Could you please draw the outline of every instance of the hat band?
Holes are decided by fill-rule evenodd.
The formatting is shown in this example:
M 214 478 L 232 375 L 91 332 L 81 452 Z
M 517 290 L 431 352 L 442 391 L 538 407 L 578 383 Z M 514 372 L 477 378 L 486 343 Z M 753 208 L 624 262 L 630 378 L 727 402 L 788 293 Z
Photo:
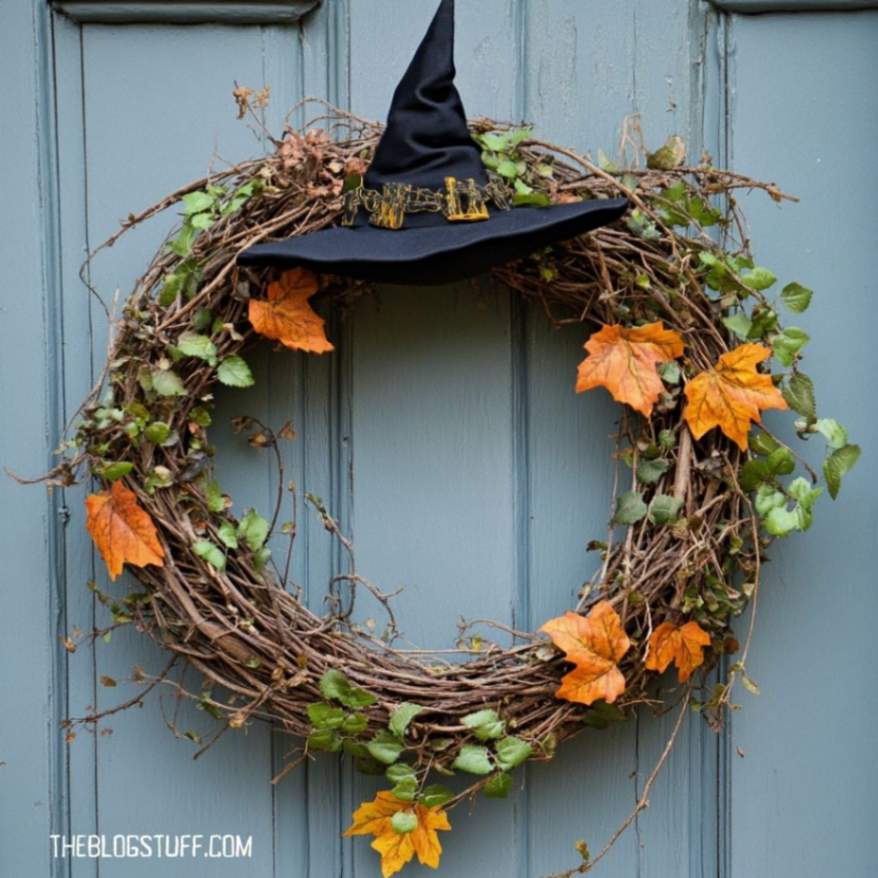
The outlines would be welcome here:
M 361 185 L 348 191 L 344 197 L 342 225 L 349 226 L 355 225 L 359 210 L 364 209 L 369 215 L 369 223 L 377 227 L 392 230 L 403 229 L 406 215 L 412 213 L 441 213 L 448 222 L 475 222 L 489 219 L 488 201 L 501 210 L 510 209 L 510 202 L 501 184 L 493 180 L 484 186 L 479 186 L 473 178 L 462 181 L 452 177 L 445 177 L 445 189 L 435 190 L 403 183 L 384 183 L 381 190 L 368 189 Z

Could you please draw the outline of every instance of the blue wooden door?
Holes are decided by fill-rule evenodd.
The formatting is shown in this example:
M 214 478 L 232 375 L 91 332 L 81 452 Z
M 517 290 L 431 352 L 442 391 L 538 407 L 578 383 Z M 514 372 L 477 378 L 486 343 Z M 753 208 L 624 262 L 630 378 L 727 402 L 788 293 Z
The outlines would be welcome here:
M 793 539 L 774 550 L 751 667 L 763 688 L 719 738 L 693 717 L 652 796 L 651 806 L 597 872 L 609 876 L 714 876 L 744 878 L 875 874 L 870 835 L 877 777 L 870 732 L 878 714 L 870 661 L 870 625 L 878 607 L 873 585 L 875 456 L 869 370 L 872 334 L 867 316 L 874 203 L 878 12 L 844 9 L 875 4 L 759 2 L 524 0 L 458 0 L 458 80 L 470 114 L 534 121 L 544 136 L 577 148 L 613 152 L 623 115 L 638 111 L 650 144 L 681 133 L 693 158 L 707 148 L 722 162 L 778 182 L 804 200 L 783 210 L 754 198 L 749 206 L 761 261 L 810 282 L 819 292 L 803 325 L 817 330 L 808 368 L 864 447 L 864 458 L 839 507 L 824 510 L 807 540 Z M 278 425 L 291 418 L 300 436 L 286 451 L 289 477 L 325 500 L 354 537 L 361 569 L 386 587 L 406 586 L 396 605 L 407 639 L 422 646 L 452 645 L 459 616 L 490 617 L 527 629 L 566 608 L 592 568 L 584 543 L 604 529 L 611 487 L 610 446 L 614 410 L 601 393 L 575 397 L 572 381 L 584 338 L 578 328 L 557 331 L 503 288 L 480 282 L 433 289 L 384 289 L 331 326 L 338 354 L 317 360 L 261 350 L 253 392 L 223 395 L 218 423 L 244 412 Z M 265 144 L 233 116 L 232 82 L 273 89 L 265 123 L 276 131 L 303 96 L 319 96 L 370 118 L 383 115 L 394 84 L 433 11 L 434 0 L 353 0 L 171 3 L 160 0 L 0 0 L 2 296 L 0 392 L 5 420 L 0 462 L 21 473 L 43 471 L 62 428 L 95 378 L 106 348 L 107 320 L 76 274 L 86 250 L 112 233 L 121 218 L 217 164 L 259 152 Z M 0 669 L 0 875 L 86 878 L 378 875 L 373 851 L 339 837 L 353 809 L 376 785 L 328 757 L 270 785 L 291 744 L 264 726 L 226 737 L 201 759 L 167 732 L 168 696 L 112 718 L 107 733 L 64 744 L 57 721 L 133 695 L 133 687 L 104 688 L 100 677 L 127 680 L 134 664 L 159 669 L 163 656 L 132 631 L 68 655 L 59 638 L 107 621 L 85 583 L 112 589 L 84 531 L 82 487 L 46 495 L 3 478 Z M 455 811 L 441 870 L 447 876 L 539 876 L 574 864 L 579 837 L 596 849 L 628 812 L 667 735 L 669 722 L 645 715 L 615 730 L 585 733 L 550 764 L 528 767 L 510 800 Z M 52 856 L 49 834 L 233 833 L 253 839 L 249 860 L 60 859 Z M 241 506 L 268 507 L 276 478 L 247 443 L 220 425 L 221 478 Z M 128 288 L 174 218 L 168 215 L 101 256 L 90 277 L 109 300 Z M 337 559 L 322 527 L 310 520 L 301 533 L 294 572 L 312 606 L 319 608 Z M 814 661 L 814 643 L 829 643 L 828 618 L 849 633 Z M 176 726 L 204 730 L 207 718 L 184 705 Z

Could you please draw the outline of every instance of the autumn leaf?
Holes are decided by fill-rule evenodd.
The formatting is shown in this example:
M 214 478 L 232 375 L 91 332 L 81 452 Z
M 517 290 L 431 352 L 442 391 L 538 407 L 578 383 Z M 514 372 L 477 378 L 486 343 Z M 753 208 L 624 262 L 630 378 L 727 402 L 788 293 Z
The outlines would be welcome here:
M 748 433 L 752 422 L 761 421 L 760 410 L 789 408 L 781 392 L 772 382 L 771 376 L 757 371 L 757 365 L 772 355 L 771 351 L 763 345 L 746 343 L 721 356 L 715 366 L 697 375 L 686 385 L 685 392 L 687 400 L 684 416 L 694 437 L 698 439 L 713 427 L 718 427 L 743 450 L 748 449 Z
M 574 664 L 575 668 L 563 677 L 555 697 L 589 705 L 600 699 L 611 703 L 625 691 L 625 679 L 617 664 L 629 649 L 630 641 L 625 633 L 618 615 L 608 601 L 601 601 L 584 617 L 576 613 L 569 612 L 544 624 L 540 630 L 549 635 L 556 646 L 565 652 L 567 660 Z
M 87 528 L 108 567 L 110 578 L 114 581 L 126 563 L 141 567 L 149 564 L 163 566 L 164 551 L 159 541 L 155 526 L 148 513 L 139 506 L 135 493 L 124 485 L 122 480 L 113 481 L 111 490 L 90 495 L 86 498 L 87 516 Z
M 354 812 L 352 825 L 343 834 L 348 837 L 359 835 L 374 835 L 371 847 L 380 853 L 382 874 L 386 878 L 401 870 L 416 854 L 420 863 L 435 869 L 439 864 L 442 850 L 436 830 L 451 830 L 450 824 L 445 811 L 439 807 L 430 807 L 401 800 L 388 791 L 380 791 L 372 802 L 365 802 Z M 395 815 L 400 815 L 396 821 L 403 825 L 409 822 L 414 824 L 410 831 L 396 831 L 393 822 Z
M 304 269 L 298 268 L 283 273 L 280 280 L 268 284 L 267 301 L 253 299 L 249 300 L 249 319 L 257 333 L 280 342 L 288 348 L 316 353 L 331 351 L 335 348 L 325 337 L 324 320 L 314 312 L 308 301 L 319 289 L 317 279 L 313 273 Z
M 682 339 L 675 331 L 666 329 L 660 320 L 643 326 L 628 328 L 619 324 L 605 325 L 590 337 L 584 346 L 589 355 L 579 365 L 576 392 L 583 392 L 598 386 L 604 386 L 618 402 L 625 403 L 648 418 L 651 414 L 654 404 L 659 400 L 663 387 L 662 380 L 657 370 L 658 365 L 672 360 L 683 354 L 684 344 Z
M 654 630 L 649 640 L 645 665 L 646 669 L 664 672 L 672 661 L 676 665 L 680 683 L 686 682 L 696 668 L 704 663 L 703 648 L 710 644 L 710 636 L 693 620 L 679 627 L 666 620 Z

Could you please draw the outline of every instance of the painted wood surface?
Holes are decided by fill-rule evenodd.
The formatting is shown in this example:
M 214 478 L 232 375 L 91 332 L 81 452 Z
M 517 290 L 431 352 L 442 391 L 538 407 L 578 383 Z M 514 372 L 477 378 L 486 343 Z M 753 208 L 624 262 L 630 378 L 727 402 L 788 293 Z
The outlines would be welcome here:
M 571 389 L 584 338 L 581 329 L 556 330 L 503 289 L 481 281 L 439 288 L 386 288 L 359 303 L 350 319 L 329 318 L 337 355 L 311 359 L 261 349 L 253 358 L 257 387 L 219 395 L 220 480 L 241 508 L 268 508 L 276 474 L 226 423 L 235 413 L 295 424 L 300 437 L 285 448 L 287 477 L 324 498 L 353 536 L 362 572 L 387 587 L 406 586 L 397 604 L 406 637 L 419 646 L 452 646 L 459 616 L 490 617 L 528 629 L 566 608 L 594 567 L 584 544 L 604 531 L 612 479 L 609 449 L 615 409 L 601 393 L 577 397 Z M 104 358 L 107 318 L 76 277 L 83 253 L 113 231 L 119 218 L 217 164 L 261 151 L 261 140 L 233 117 L 231 82 L 273 87 L 266 123 L 279 131 L 286 111 L 305 96 L 318 96 L 378 119 L 435 6 L 432 0 L 328 0 L 296 25 L 245 26 L 76 23 L 42 4 L 0 0 L 0 70 L 23 87 L 0 92 L 4 119 L 20 120 L 3 135 L 2 255 L 9 270 L 2 288 L 0 398 L 20 421 L 2 440 L 2 463 L 24 473 L 38 472 Z M 752 204 L 764 262 L 783 269 L 785 260 L 819 290 L 811 325 L 821 328 L 810 371 L 858 438 L 867 436 L 871 411 L 850 401 L 850 368 L 829 361 L 833 346 L 848 348 L 853 362 L 867 362 L 869 333 L 860 318 L 865 304 L 870 144 L 874 142 L 874 99 L 861 85 L 874 80 L 875 17 L 864 14 L 730 18 L 680 0 L 583 5 L 579 0 L 486 0 L 458 4 L 459 85 L 471 114 L 535 122 L 545 137 L 584 149 L 614 151 L 623 115 L 639 111 L 650 144 L 680 132 L 695 157 L 703 148 L 747 171 L 776 179 L 806 198 L 778 219 L 772 205 Z M 377 785 L 328 757 L 271 786 L 291 744 L 264 726 L 227 737 L 195 763 L 191 745 L 168 734 L 162 714 L 175 709 L 169 696 L 110 721 L 113 734 L 62 745 L 56 720 L 133 693 L 131 686 L 103 689 L 101 674 L 125 680 L 133 664 L 160 669 L 162 654 L 131 633 L 69 656 L 57 644 L 58 633 L 106 621 L 84 584 L 90 579 L 119 594 L 131 581 L 109 584 L 84 532 L 82 487 L 47 496 L 2 479 L 4 580 L 0 608 L 14 623 L 0 643 L 4 705 L 0 731 L 0 874 L 102 878 L 230 876 L 376 876 L 378 860 L 365 842 L 339 838 L 351 812 Z M 754 670 L 764 689 L 720 740 L 693 719 L 653 794 L 651 807 L 603 865 L 606 876 L 794 876 L 827 874 L 843 847 L 849 876 L 870 875 L 866 805 L 875 800 L 867 733 L 877 705 L 861 698 L 868 686 L 865 636 L 815 670 L 807 664 L 807 641 L 819 636 L 827 592 L 843 583 L 862 605 L 872 602 L 869 555 L 874 549 L 874 468 L 865 442 L 865 460 L 838 510 L 824 509 L 818 537 L 782 547 L 766 586 Z M 585 837 L 594 850 L 628 811 L 666 735 L 669 722 L 644 715 L 621 729 L 583 734 L 552 763 L 523 771 L 512 798 L 456 811 L 443 862 L 443 875 L 537 876 L 576 862 L 573 840 Z M 50 833 L 234 832 L 254 837 L 251 861 L 51 860 Z M 126 290 L 175 217 L 167 215 L 98 259 L 91 277 L 109 300 Z M 300 531 L 293 575 L 317 609 L 339 557 L 319 523 L 306 517 Z M 851 252 L 841 265 L 820 262 L 815 235 L 828 235 Z M 844 188 L 849 172 L 861 182 L 842 211 L 822 203 Z M 207 717 L 184 707 L 178 725 L 207 730 Z M 792 151 L 778 132 L 800 132 Z M 852 631 L 867 617 L 851 611 Z

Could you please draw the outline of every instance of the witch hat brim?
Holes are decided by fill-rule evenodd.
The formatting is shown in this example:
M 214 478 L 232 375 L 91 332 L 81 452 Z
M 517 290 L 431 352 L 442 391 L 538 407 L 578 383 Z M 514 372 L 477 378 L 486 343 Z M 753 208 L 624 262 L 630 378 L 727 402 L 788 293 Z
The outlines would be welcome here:
M 454 0 L 442 0 L 427 32 L 394 93 L 386 126 L 360 188 L 348 193 L 353 225 L 330 228 L 301 236 L 256 245 L 238 254 L 238 264 L 297 267 L 377 282 L 432 284 L 443 283 L 482 273 L 493 266 L 521 258 L 552 243 L 572 238 L 618 219 L 629 205 L 625 198 L 586 201 L 547 207 L 511 207 L 490 181 L 478 146 L 470 134 L 463 105 L 454 83 Z M 421 209 L 429 201 L 436 209 Z M 411 201 L 407 194 L 418 193 Z
M 573 238 L 622 217 L 628 205 L 627 199 L 619 198 L 558 205 L 550 208 L 520 207 L 494 214 L 488 222 L 416 227 L 392 231 L 366 226 L 353 228 L 334 227 L 303 236 L 255 245 L 239 255 L 240 265 L 301 266 L 319 273 L 331 273 L 374 282 L 432 284 L 446 283 L 482 273 L 494 266 L 512 261 L 557 242 Z

